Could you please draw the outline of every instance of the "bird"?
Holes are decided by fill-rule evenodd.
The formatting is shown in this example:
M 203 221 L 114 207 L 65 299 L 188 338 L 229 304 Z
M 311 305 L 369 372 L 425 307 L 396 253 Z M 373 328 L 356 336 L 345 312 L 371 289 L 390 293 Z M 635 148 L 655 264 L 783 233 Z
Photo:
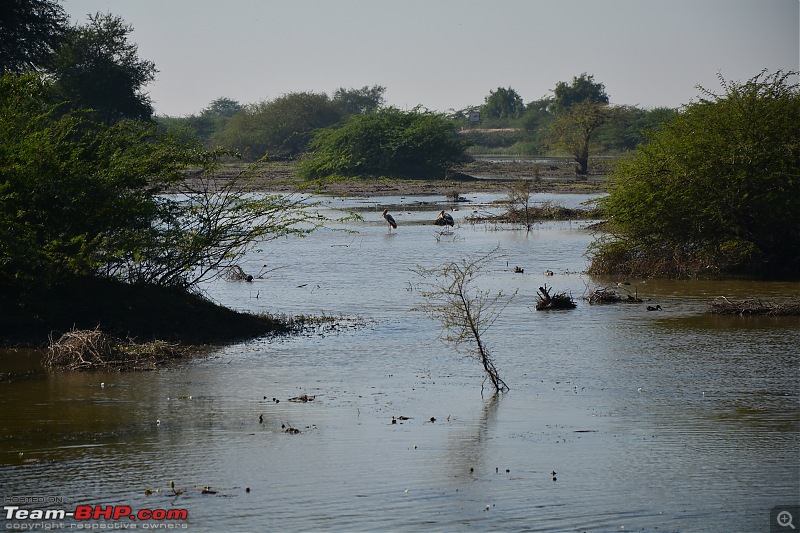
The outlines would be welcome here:
M 396 229 L 397 225 L 393 217 L 389 214 L 388 213 L 388 209 L 384 209 L 382 213 L 383 218 L 387 221 L 387 223 L 389 226 L 389 230 L 391 233 L 391 229 Z
M 649 311 L 663 310 L 662 309 L 660 305 L 658 305 L 654 306 L 656 307 L 650 306 L 648 304 L 647 309 Z
M 439 214 L 435 222 L 434 221 L 435 225 L 442 226 L 447 226 L 454 227 L 454 220 L 452 216 L 448 212 L 447 214 L 443 209 Z

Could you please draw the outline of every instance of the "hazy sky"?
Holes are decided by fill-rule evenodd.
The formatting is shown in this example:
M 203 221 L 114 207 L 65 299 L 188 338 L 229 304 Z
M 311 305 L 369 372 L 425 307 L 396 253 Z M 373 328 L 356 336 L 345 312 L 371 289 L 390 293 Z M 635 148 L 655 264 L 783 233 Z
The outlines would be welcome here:
M 798 70 L 800 66 L 800 0 L 216 0 L 61 0 L 73 23 L 85 23 L 87 13 L 110 12 L 134 27 L 131 40 L 139 44 L 139 57 L 153 61 L 160 73 L 148 90 L 158 114 L 174 116 L 196 114 L 218 97 L 229 97 L 245 105 L 296 91 L 332 92 L 338 88 L 384 85 L 387 104 L 407 109 L 420 104 L 436 112 L 482 104 L 489 92 L 499 87 L 512 87 L 527 102 L 547 96 L 559 80 L 568 82 L 585 71 L 604 84 L 613 104 L 677 107 L 698 98 L 697 84 L 720 93 L 717 72 L 728 80 L 744 81 L 764 70 Z

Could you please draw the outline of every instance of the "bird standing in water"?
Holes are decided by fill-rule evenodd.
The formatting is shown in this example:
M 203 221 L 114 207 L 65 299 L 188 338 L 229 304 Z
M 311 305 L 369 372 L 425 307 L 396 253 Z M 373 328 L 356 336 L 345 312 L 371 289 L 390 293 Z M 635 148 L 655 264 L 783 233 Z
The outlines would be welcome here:
M 397 225 L 393 217 L 389 214 L 388 213 L 388 209 L 384 209 L 382 215 L 383 217 L 386 221 L 389 226 L 389 231 L 390 233 L 392 229 L 396 229 Z
M 442 226 L 446 225 L 447 226 L 454 227 L 454 220 L 452 216 L 448 212 L 447 214 L 443 209 L 439 214 L 435 222 L 435 225 Z

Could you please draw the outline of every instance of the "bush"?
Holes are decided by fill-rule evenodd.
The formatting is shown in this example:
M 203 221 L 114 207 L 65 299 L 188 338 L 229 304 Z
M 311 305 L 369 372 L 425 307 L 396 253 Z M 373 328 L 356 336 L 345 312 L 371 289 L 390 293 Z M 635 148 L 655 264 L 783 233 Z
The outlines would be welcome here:
M 721 274 L 797 275 L 800 270 L 800 232 L 793 229 L 800 227 L 800 96 L 797 84 L 788 83 L 794 73 L 762 73 L 744 83 L 721 82 L 727 93 L 719 96 L 704 90 L 701 101 L 686 106 L 676 119 L 653 133 L 648 144 L 639 147 L 632 157 L 619 161 L 611 177 L 610 194 L 598 202 L 607 217 L 609 234 L 593 245 L 590 273 L 686 276 Z
M 462 161 L 467 142 L 457 136 L 454 123 L 448 120 L 442 115 L 418 110 L 402 111 L 395 108 L 383 108 L 374 113 L 351 116 L 341 126 L 322 129 L 315 135 L 310 144 L 313 151 L 300 165 L 300 175 L 307 179 L 324 178 L 334 176 L 345 177 L 389 176 L 398 177 L 442 178 L 458 163 Z

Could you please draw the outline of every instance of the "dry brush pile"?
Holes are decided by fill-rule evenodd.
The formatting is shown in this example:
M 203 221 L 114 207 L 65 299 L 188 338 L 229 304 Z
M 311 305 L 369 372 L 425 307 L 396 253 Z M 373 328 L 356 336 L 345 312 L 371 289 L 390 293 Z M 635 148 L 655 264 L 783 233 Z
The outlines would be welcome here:
M 725 315 L 776 316 L 800 316 L 800 299 L 779 303 L 765 302 L 759 299 L 751 299 L 739 301 L 730 301 L 725 296 L 720 296 L 713 301 L 710 306 L 710 312 L 713 314 Z
M 152 370 L 179 359 L 187 354 L 189 349 L 180 345 L 157 340 L 145 343 L 137 343 L 132 340 L 121 340 L 108 335 L 97 329 L 92 330 L 73 330 L 66 333 L 56 340 L 51 337 L 44 364 L 47 369 L 70 370 L 93 370 L 98 369 L 123 371 Z

